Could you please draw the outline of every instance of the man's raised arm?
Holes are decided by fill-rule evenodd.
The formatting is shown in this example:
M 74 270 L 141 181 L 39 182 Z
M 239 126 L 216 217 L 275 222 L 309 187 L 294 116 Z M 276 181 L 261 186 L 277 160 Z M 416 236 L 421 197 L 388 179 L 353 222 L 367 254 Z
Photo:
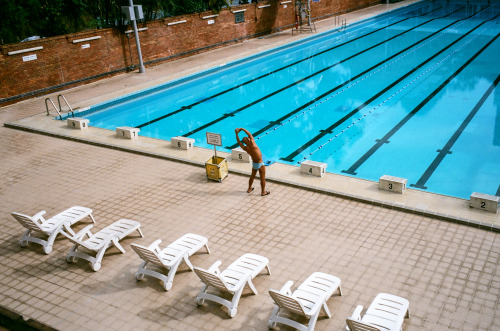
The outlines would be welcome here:
M 253 135 L 247 130 L 243 128 L 240 129 L 242 130 L 246 133 L 249 138 L 254 139 Z
M 240 147 L 244 149 L 244 145 L 241 143 L 238 133 L 239 135 L 239 132 L 243 129 L 237 128 L 235 129 L 236 139 Z

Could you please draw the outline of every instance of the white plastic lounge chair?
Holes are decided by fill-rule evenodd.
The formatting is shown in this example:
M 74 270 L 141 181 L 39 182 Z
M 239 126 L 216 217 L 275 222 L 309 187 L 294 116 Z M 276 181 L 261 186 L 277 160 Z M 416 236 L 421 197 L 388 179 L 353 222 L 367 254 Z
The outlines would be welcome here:
M 26 215 L 14 212 L 11 213 L 14 218 L 24 227 L 27 229 L 20 240 L 19 243 L 21 247 L 27 246 L 28 242 L 33 242 L 42 245 L 45 254 L 49 254 L 53 248 L 53 243 L 63 227 L 70 233 L 74 234 L 73 230 L 69 227 L 72 225 L 86 217 L 89 216 L 95 224 L 95 221 L 92 215 L 92 209 L 78 206 L 74 206 L 46 220 L 43 216 L 46 212 L 42 211 L 31 217 Z M 36 233 L 47 237 L 47 239 L 32 236 Z
M 153 242 L 150 246 L 146 247 L 136 244 L 130 244 L 134 250 L 144 261 L 139 267 L 136 277 L 137 281 L 143 279 L 144 275 L 148 275 L 159 279 L 163 281 L 165 290 L 170 290 L 173 284 L 173 280 L 178 267 L 184 261 L 191 271 L 194 268 L 188 258 L 204 246 L 210 255 L 207 238 L 199 235 L 188 233 L 175 241 L 162 250 L 160 249 L 159 245 L 162 241 L 160 239 Z M 146 268 L 151 265 L 155 267 L 158 271 Z
M 121 252 L 125 254 L 125 251 L 119 243 L 120 240 L 137 230 L 142 238 L 143 235 L 140 229 L 140 223 L 136 221 L 125 219 L 121 219 L 94 234 L 89 231 L 94 225 L 89 225 L 81 230 L 74 237 L 62 231 L 60 232 L 75 244 L 65 259 L 71 263 L 75 261 L 75 258 L 80 258 L 91 262 L 94 271 L 98 271 L 101 267 L 101 262 L 106 250 L 113 245 Z M 82 241 L 85 235 L 87 235 L 89 239 Z M 95 253 L 95 257 L 91 255 Z
M 241 295 L 247 283 L 254 294 L 258 293 L 251 280 L 261 272 L 266 267 L 269 275 L 271 274 L 269 266 L 269 260 L 265 257 L 248 253 L 243 255 L 230 265 L 222 273 L 218 268 L 222 261 L 217 261 L 207 270 L 195 267 L 194 270 L 204 284 L 201 289 L 196 299 L 197 305 L 202 305 L 205 300 L 213 301 L 228 307 L 228 314 L 231 318 L 235 316 L 237 312 L 237 308 Z M 225 299 L 221 297 L 220 293 L 215 292 L 211 293 L 208 292 L 209 287 L 213 287 L 219 291 L 229 293 L 233 296 L 231 301 Z
M 280 291 L 270 289 L 269 293 L 276 305 L 273 310 L 268 325 L 270 329 L 274 329 L 278 323 L 285 324 L 299 330 L 314 330 L 315 325 L 322 309 L 328 317 L 331 318 L 331 314 L 326 303 L 336 290 L 342 296 L 341 285 L 341 280 L 337 277 L 324 273 L 318 272 L 314 272 L 292 293 L 291 291 L 292 281 L 288 281 Z M 304 316 L 308 320 L 308 324 L 303 324 L 293 319 L 294 315 Z
M 401 331 L 404 320 L 405 317 L 410 318 L 409 307 L 409 301 L 401 297 L 384 293 L 379 293 L 373 301 L 362 318 L 361 317 L 361 312 L 364 306 L 358 305 L 352 316 L 346 320 L 347 324 L 347 329 L 351 331 Z

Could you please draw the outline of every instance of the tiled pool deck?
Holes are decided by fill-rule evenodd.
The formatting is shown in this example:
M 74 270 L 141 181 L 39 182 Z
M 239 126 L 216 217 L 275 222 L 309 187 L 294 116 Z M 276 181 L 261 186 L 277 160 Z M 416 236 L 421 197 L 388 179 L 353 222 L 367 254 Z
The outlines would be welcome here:
M 0 109 L 0 122 L 74 139 L 90 140 L 92 145 L 1 127 L 0 203 L 2 231 L 0 242 L 0 306 L 57 329 L 70 330 L 79 329 L 266 330 L 273 303 L 266 291 L 270 288 L 279 289 L 290 278 L 297 286 L 313 271 L 322 271 L 341 277 L 344 296 L 331 298 L 328 305 L 333 314 L 332 319 L 320 318 L 316 330 L 344 330 L 345 320 L 359 303 L 367 307 L 377 293 L 386 292 L 405 297 L 410 301 L 411 318 L 405 321 L 404 330 L 500 330 L 500 234 L 478 228 L 499 229 L 499 215 L 468 209 L 466 201 L 410 190 L 403 195 L 380 192 L 375 183 L 330 174 L 320 179 L 300 174 L 297 168 L 275 164 L 268 168 L 270 196 L 262 197 L 257 193 L 246 194 L 247 176 L 249 165 L 229 161 L 231 174 L 223 183 L 207 182 L 202 164 L 213 154 L 210 150 L 178 151 L 159 141 L 142 137 L 136 143 L 114 138 L 114 132 L 92 128 L 85 134 L 65 128 L 63 123 L 47 119 L 44 113 L 44 98 L 36 98 Z M 244 253 L 251 252 L 269 257 L 272 274 L 255 277 L 254 282 L 259 294 L 254 296 L 246 289 L 235 318 L 231 319 L 217 303 L 196 307 L 195 299 L 201 283 L 193 272 L 181 272 L 176 276 L 173 289 L 166 293 L 159 282 L 149 277 L 138 283 L 133 276 L 141 260 L 130 248 L 131 242 L 148 245 L 158 238 L 168 244 L 188 231 L 207 236 L 212 253 L 195 255 L 192 259 L 194 265 L 207 268 L 215 261 L 222 260 L 222 269 Z M 146 238 L 132 237 L 122 241 L 126 255 L 111 248 L 104 258 L 102 270 L 94 273 L 86 262 L 69 264 L 64 260 L 72 245 L 67 240 L 58 239 L 51 254 L 45 256 L 38 244 L 21 249 L 17 243 L 24 229 L 9 215 L 13 211 L 32 214 L 45 209 L 49 216 L 73 205 L 91 206 L 99 229 L 122 217 L 140 221 Z M 147 74 L 126 74 L 66 91 L 64 95 L 76 107 L 83 107 L 217 65 L 303 37 L 286 32 L 242 43 L 147 69 Z M 348 23 L 408 2 L 389 5 L 381 5 L 346 15 Z M 141 153 L 148 151 L 160 157 L 156 158 L 121 151 L 116 149 L 133 149 Z M 333 19 L 316 23 L 319 32 L 331 28 Z M 437 218 L 456 219 L 459 223 L 443 221 Z M 115 150 L 95 145 L 115 145 Z M 176 162 L 167 159 L 181 159 L 187 162 Z

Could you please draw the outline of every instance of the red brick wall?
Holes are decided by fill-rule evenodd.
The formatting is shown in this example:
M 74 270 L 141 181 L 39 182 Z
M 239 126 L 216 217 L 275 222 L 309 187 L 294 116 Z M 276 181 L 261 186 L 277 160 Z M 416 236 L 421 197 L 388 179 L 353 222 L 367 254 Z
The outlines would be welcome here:
M 125 34 L 115 29 L 101 29 L 87 32 L 48 38 L 35 41 L 0 46 L 0 105 L 14 102 L 30 96 L 42 94 L 81 84 L 125 71 L 131 64 L 128 42 Z M 221 11 L 218 17 L 203 19 L 203 17 L 213 15 L 211 12 L 181 16 L 159 20 L 147 23 L 148 30 L 139 33 L 144 63 L 150 65 L 167 60 L 171 57 L 182 56 L 220 46 L 230 42 L 283 28 L 291 27 L 294 23 L 294 2 L 286 3 L 287 9 L 280 1 L 271 0 L 253 4 L 242 5 Z M 323 17 L 375 4 L 373 0 L 321 0 L 311 3 L 312 18 Z M 233 11 L 245 9 L 245 23 L 235 24 Z M 8 56 L 8 52 L 42 46 L 41 50 Z M 132 48 L 133 64 L 138 64 L 135 40 L 132 33 L 130 40 Z M 72 40 L 88 38 L 100 35 L 100 39 L 77 43 Z M 23 62 L 23 56 L 36 54 L 37 60 Z M 185 24 L 168 25 L 168 23 L 186 20 Z M 208 20 L 215 20 L 215 24 L 208 25 Z M 89 48 L 82 49 L 83 44 L 89 44 Z M 271 7 L 257 8 L 270 3 Z

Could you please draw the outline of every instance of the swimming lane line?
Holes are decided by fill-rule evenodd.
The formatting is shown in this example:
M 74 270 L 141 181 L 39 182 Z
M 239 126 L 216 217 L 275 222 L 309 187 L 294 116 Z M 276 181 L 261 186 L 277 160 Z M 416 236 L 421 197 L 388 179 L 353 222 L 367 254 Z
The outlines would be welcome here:
M 430 94 L 416 107 L 407 115 L 395 126 L 382 138 L 377 140 L 373 147 L 371 148 L 347 170 L 344 170 L 341 172 L 353 175 L 357 174 L 355 171 L 369 158 L 383 145 L 386 143 L 389 143 L 389 139 L 417 113 L 432 99 L 454 78 L 459 74 L 500 36 L 500 34 L 498 34 L 485 45 L 457 70 L 450 76 L 436 89 Z
M 438 154 L 431 164 L 429 166 L 424 173 L 419 179 L 416 184 L 410 184 L 410 186 L 422 189 L 428 189 L 425 185 L 428 180 L 432 175 L 436 169 L 447 155 L 452 153 L 451 149 L 463 132 L 464 130 L 477 113 L 482 106 L 486 100 L 497 86 L 500 80 L 500 75 L 499 75 L 484 94 L 472 110 L 442 149 L 437 150 Z
M 372 71 L 378 67 L 384 64 L 419 44 L 445 30 L 451 26 L 462 20 L 470 18 L 471 17 L 467 17 L 453 22 L 428 36 L 385 59 L 362 72 L 343 83 L 329 90 L 299 107 L 284 115 L 278 119 L 269 123 L 269 124 L 257 131 L 253 133 L 253 136 L 258 136 L 272 128 L 276 126 L 281 125 L 283 121 L 327 96 L 342 88 L 348 84 L 351 84 L 346 89 L 351 87 L 353 85 L 352 82 Z M 230 146 L 226 146 L 227 149 L 232 149 L 238 146 L 236 143 Z M 350 117 L 356 111 L 354 111 L 349 114 L 339 121 L 344 121 L 346 117 Z M 299 147 L 299 154 L 301 151 Z M 472 30 L 473 32 L 477 27 Z M 284 160 L 287 158 L 281 158 Z M 295 155 L 290 154 L 294 157 Z M 301 148 L 305 146 L 304 144 Z M 337 93 L 344 92 L 342 91 Z M 305 148 L 310 147 L 306 146 Z M 340 122 L 336 124 L 340 124 Z
M 367 106 L 372 102 L 402 81 L 445 51 L 487 22 L 485 21 L 478 25 L 468 32 L 460 37 L 449 45 L 442 49 L 395 81 L 353 110 L 324 130 L 320 130 L 320 133 L 310 140 L 286 157 L 280 159 L 285 161 L 292 162 L 296 156 L 326 135 L 333 133 L 332 131 L 355 114 Z M 469 19 L 480 12 L 476 12 L 476 13 L 468 17 L 456 21 L 446 27 L 446 28 L 462 20 Z
M 180 108 L 176 110 L 139 125 L 134 127 L 141 128 L 159 121 L 174 115 L 187 109 L 191 109 L 193 107 L 212 99 L 225 94 L 246 85 L 291 67 L 300 63 L 311 59 L 322 54 L 326 53 L 335 49 L 363 38 L 409 19 L 417 17 L 421 17 L 431 13 L 438 10 L 443 7 L 439 7 L 428 12 L 423 14 L 405 18 L 399 21 L 397 21 L 386 26 L 375 30 L 345 42 L 324 50 L 320 52 L 307 57 L 289 64 L 285 66 L 237 85 L 225 90 L 200 100 L 196 102 Z M 456 11 L 454 13 L 464 8 L 463 6 Z
M 286 86 L 274 91 L 250 103 L 231 112 L 225 114 L 216 119 L 201 126 L 187 133 L 183 134 L 184 137 L 187 137 L 200 131 L 221 121 L 257 104 L 271 97 L 307 80 L 330 69 L 347 61 L 368 51 L 392 40 L 419 27 L 437 19 L 441 19 L 445 17 L 453 14 L 453 12 L 442 17 L 434 18 L 420 24 L 402 32 L 391 37 L 385 40 L 371 46 L 359 52 L 341 60 L 320 70 L 315 72 L 312 74 L 292 83 Z

